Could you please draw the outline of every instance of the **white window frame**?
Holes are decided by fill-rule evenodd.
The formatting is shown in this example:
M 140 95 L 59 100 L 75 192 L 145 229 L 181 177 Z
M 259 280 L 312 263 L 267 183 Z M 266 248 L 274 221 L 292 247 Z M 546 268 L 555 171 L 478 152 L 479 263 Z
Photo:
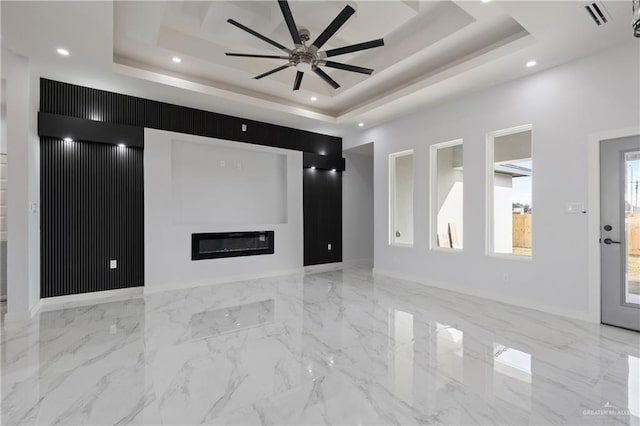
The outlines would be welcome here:
M 494 193 L 493 189 L 494 183 L 494 160 L 494 138 L 527 131 L 531 131 L 531 157 L 533 162 L 533 150 L 534 146 L 533 139 L 533 124 L 523 125 L 504 129 L 490 132 L 486 134 L 486 146 L 485 169 L 486 180 L 485 193 L 485 254 L 489 257 L 526 261 L 531 261 L 533 257 L 533 237 L 532 240 L 532 252 L 531 256 L 523 255 L 518 255 L 511 253 L 496 253 L 494 249 Z M 532 194 L 534 185 L 532 178 Z
M 413 247 L 413 243 L 401 243 L 395 241 L 395 207 L 396 203 L 395 166 L 395 162 L 396 158 L 411 155 L 413 156 L 414 166 L 413 172 L 414 186 L 414 193 L 412 196 L 415 203 L 415 157 L 413 149 L 410 149 L 389 154 L 389 164 L 388 168 L 389 172 L 389 185 L 388 189 L 389 195 L 388 210 L 389 214 L 388 231 L 388 244 L 393 246 L 402 247 Z M 415 243 L 415 215 L 412 213 L 414 224 L 414 234 L 412 239 Z
M 438 150 L 461 145 L 463 148 L 463 158 L 464 156 L 464 144 L 463 139 L 456 139 L 450 141 L 434 144 L 430 146 L 430 181 L 429 188 L 430 192 L 429 227 L 429 245 L 431 250 L 453 253 L 461 253 L 464 249 L 464 242 L 462 248 L 455 248 L 439 247 L 437 241 L 438 191 L 438 165 L 437 156 Z M 463 159 L 463 184 L 464 182 L 464 157 Z M 463 196 L 463 210 L 464 208 L 464 194 Z M 463 211 L 463 222 L 465 216 Z

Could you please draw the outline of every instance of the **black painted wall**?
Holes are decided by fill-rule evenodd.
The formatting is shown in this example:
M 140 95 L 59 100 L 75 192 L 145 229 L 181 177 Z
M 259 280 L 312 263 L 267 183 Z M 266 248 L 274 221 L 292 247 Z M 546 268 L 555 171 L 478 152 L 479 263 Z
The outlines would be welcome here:
M 117 127 L 109 126 L 109 137 L 92 139 L 103 144 L 75 142 L 72 149 L 60 140 L 41 133 L 41 218 L 42 245 L 41 296 L 46 297 L 143 285 L 144 251 L 143 218 L 143 150 L 138 148 L 126 148 L 126 156 L 119 147 L 107 144 L 118 140 Z M 304 265 L 342 261 L 341 171 L 343 167 L 341 138 L 115 93 L 44 79 L 40 79 L 40 114 L 60 122 L 50 123 L 49 128 L 59 128 L 58 123 L 74 127 L 74 121 L 59 116 L 74 117 L 94 122 L 79 125 L 77 134 L 86 134 L 108 123 L 140 128 L 144 127 L 295 150 L 313 154 L 320 167 L 325 163 L 338 168 L 337 172 L 318 170 L 314 176 L 309 169 L 304 170 Z M 118 269 L 107 269 L 109 259 L 118 259 Z M 129 129 L 122 132 L 123 141 L 129 133 Z M 325 249 L 330 241 L 333 250 Z M 247 131 L 241 131 L 244 123 Z
M 40 79 L 40 112 L 63 115 L 106 122 L 171 131 L 289 149 L 335 157 L 342 157 L 342 138 L 300 130 L 171 104 L 45 79 Z M 242 132 L 242 124 L 247 124 L 247 132 Z
M 85 142 L 68 142 L 58 139 L 41 137 L 40 147 L 41 163 L 41 297 L 47 297 L 139 286 L 144 285 L 144 233 L 143 150 L 136 148 L 119 148 L 113 145 Z M 117 259 L 117 269 L 110 269 L 109 264 L 110 259 Z
M 303 172 L 304 235 L 305 239 L 304 250 L 304 266 L 342 261 L 342 174 L 336 171 L 306 168 Z M 328 243 L 332 246 L 331 250 L 328 249 Z

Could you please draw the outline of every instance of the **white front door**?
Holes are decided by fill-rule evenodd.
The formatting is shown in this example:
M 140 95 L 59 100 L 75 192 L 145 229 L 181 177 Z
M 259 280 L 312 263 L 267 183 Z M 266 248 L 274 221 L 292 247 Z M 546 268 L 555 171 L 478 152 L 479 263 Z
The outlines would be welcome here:
M 600 147 L 601 189 L 601 255 L 602 323 L 640 331 L 640 199 L 640 136 L 622 138 L 602 141 Z

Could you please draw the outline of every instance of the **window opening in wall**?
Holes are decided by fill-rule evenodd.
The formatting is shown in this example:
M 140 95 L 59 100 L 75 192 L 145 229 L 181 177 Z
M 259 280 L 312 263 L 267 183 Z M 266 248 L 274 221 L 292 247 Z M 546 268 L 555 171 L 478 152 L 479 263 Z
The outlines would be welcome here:
M 390 244 L 402 246 L 413 246 L 413 229 L 414 225 L 413 214 L 414 179 L 413 174 L 413 150 L 391 154 L 389 158 L 390 184 L 390 224 L 389 228 L 390 234 Z
M 434 145 L 431 148 L 431 247 L 450 249 L 463 249 L 463 150 L 462 139 L 450 142 Z
M 489 254 L 524 256 L 532 256 L 532 221 L 534 207 L 532 197 L 533 169 L 532 152 L 532 133 L 531 126 L 524 126 L 516 128 L 490 133 L 487 138 L 487 174 L 488 178 L 487 199 L 488 234 L 487 238 Z

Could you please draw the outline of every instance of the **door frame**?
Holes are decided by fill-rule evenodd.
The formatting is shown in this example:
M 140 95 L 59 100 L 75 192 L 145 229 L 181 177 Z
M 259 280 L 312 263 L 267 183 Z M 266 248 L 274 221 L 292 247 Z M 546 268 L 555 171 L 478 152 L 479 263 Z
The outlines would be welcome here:
M 600 146 L 601 142 L 627 137 L 640 136 L 640 126 L 593 133 L 588 136 L 588 151 L 587 155 L 588 173 L 587 203 L 588 241 L 588 320 L 597 323 L 601 323 L 601 293 L 602 289 L 601 278 L 601 258 L 600 229 Z

